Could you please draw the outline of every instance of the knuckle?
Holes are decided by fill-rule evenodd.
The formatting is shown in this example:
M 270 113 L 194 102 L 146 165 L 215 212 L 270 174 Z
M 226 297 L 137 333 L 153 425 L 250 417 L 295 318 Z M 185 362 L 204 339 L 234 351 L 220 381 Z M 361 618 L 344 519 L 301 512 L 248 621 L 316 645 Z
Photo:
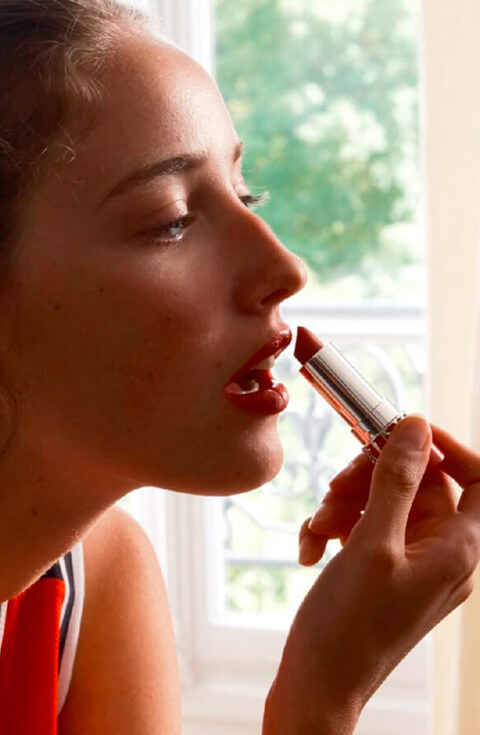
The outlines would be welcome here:
M 416 467 L 402 457 L 398 457 L 386 465 L 383 470 L 384 477 L 386 481 L 401 492 L 408 492 L 417 488 L 419 481 L 418 471 Z
M 461 586 L 461 594 L 463 599 L 467 599 L 472 593 L 474 589 L 475 584 L 473 575 L 470 575 Z
M 458 550 L 459 562 L 462 573 L 473 574 L 478 562 L 478 555 L 477 551 L 478 541 L 476 534 L 470 533 L 466 533 L 459 542 Z
M 457 582 L 471 576 L 474 572 L 478 563 L 478 546 L 479 542 L 478 535 L 473 528 L 466 528 L 463 533 L 452 541 L 451 547 L 444 568 L 444 579 L 450 578 L 453 581 Z
M 463 561 L 464 567 L 471 567 L 472 573 L 478 562 L 478 557 L 480 546 L 480 541 L 479 530 L 477 526 L 469 522 L 465 522 L 461 531 L 455 539 L 455 545 L 458 550 L 459 555 Z
M 349 473 L 343 471 L 332 478 L 329 482 L 329 489 L 326 494 L 335 494 L 337 491 L 342 489 L 345 485 L 349 478 Z
M 343 475 L 339 474 L 329 481 L 329 490 L 326 492 L 332 492 L 334 493 L 336 488 L 342 485 L 342 476 Z
M 457 586 L 454 592 L 452 599 L 452 604 L 456 607 L 460 605 L 468 599 L 472 593 L 474 589 L 474 582 L 473 575 L 471 575 L 461 583 L 461 584 Z
M 479 539 L 477 530 L 470 526 L 467 526 L 464 530 L 461 539 L 461 547 L 466 565 L 471 566 L 475 568 L 477 562 Z
M 368 566 L 368 570 L 374 574 L 378 574 L 382 576 L 390 576 L 397 565 L 397 559 L 393 549 L 384 544 L 370 549 L 367 560 Z

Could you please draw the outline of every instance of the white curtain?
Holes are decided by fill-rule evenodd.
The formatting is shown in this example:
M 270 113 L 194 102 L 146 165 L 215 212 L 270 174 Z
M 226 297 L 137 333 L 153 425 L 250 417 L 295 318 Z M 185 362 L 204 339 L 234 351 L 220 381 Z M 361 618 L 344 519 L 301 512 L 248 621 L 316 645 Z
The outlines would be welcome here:
M 479 308 L 480 232 L 480 0 L 423 0 L 423 45 L 424 155 L 426 190 L 425 202 L 429 283 L 428 294 L 430 318 L 429 341 L 429 415 L 432 421 L 443 426 L 461 440 L 480 451 L 480 312 Z M 480 572 L 476 589 L 467 603 L 451 615 L 434 631 L 432 657 L 433 735 L 478 735 L 480 727 Z

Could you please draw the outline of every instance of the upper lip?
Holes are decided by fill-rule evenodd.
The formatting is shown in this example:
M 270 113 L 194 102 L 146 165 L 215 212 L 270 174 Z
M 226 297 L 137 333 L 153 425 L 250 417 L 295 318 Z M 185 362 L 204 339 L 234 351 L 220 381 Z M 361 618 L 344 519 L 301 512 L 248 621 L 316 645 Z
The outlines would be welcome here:
M 289 327 L 285 327 L 280 330 L 265 344 L 250 357 L 248 361 L 231 377 L 228 383 L 235 382 L 244 375 L 254 368 L 258 364 L 272 355 L 276 357 L 288 347 L 292 340 L 292 333 Z

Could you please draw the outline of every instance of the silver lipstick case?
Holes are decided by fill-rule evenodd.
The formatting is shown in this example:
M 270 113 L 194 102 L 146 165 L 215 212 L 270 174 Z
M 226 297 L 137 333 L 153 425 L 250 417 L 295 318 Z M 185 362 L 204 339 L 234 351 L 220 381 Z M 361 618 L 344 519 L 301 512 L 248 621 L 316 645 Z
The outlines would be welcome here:
M 332 343 L 325 343 L 322 348 L 305 363 L 300 371 L 314 386 L 351 427 L 351 431 L 363 446 L 362 451 L 375 463 L 394 426 L 407 415 L 379 394 L 342 355 Z

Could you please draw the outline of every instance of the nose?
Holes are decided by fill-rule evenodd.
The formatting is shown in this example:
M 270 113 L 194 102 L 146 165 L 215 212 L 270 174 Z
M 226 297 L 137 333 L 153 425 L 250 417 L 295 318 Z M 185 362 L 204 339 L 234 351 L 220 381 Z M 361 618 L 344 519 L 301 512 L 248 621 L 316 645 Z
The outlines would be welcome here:
M 239 252 L 243 255 L 235 285 L 234 296 L 237 308 L 260 313 L 290 297 L 302 289 L 308 280 L 308 272 L 302 260 L 283 245 L 266 222 L 249 210 L 244 210 L 242 226 L 237 228 L 235 238 L 239 245 Z

